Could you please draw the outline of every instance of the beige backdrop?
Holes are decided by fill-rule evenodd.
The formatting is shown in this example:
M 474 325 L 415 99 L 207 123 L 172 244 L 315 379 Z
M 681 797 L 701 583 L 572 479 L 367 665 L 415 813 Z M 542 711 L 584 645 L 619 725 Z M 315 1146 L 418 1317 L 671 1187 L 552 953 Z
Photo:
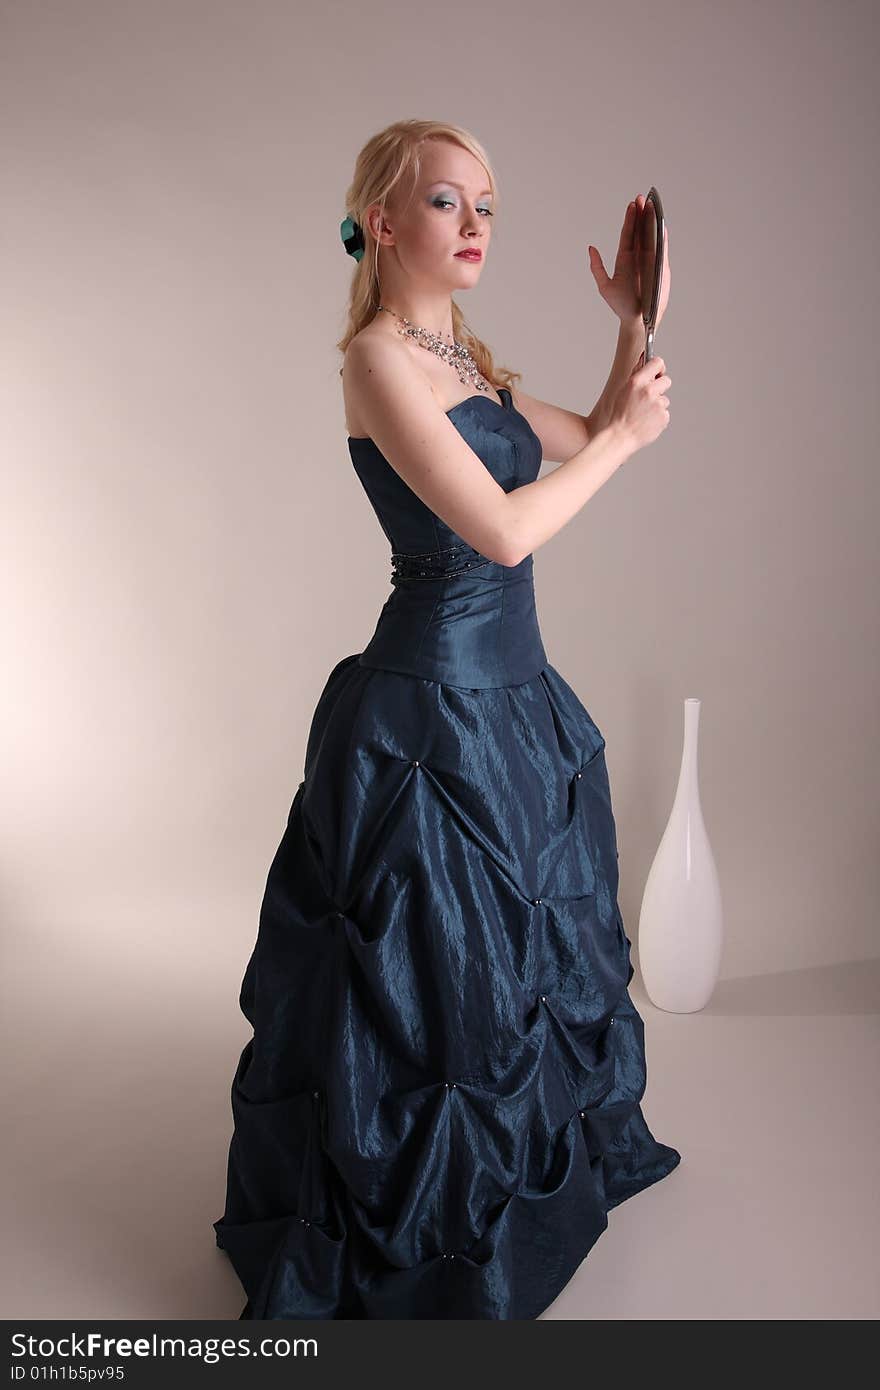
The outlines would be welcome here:
M 634 938 L 643 884 L 676 789 L 686 697 L 701 699 L 700 779 L 704 813 L 721 877 L 726 931 L 718 999 L 739 977 L 777 975 L 761 997 L 778 1002 L 794 971 L 837 970 L 878 955 L 878 604 L 876 9 L 869 3 L 626 4 L 330 5 L 58 1 L 2 5 L 4 604 L 2 879 L 8 1113 L 32 1115 L 10 1144 L 23 1217 L 8 1306 L 49 1317 L 108 1311 L 108 1284 L 126 1313 L 223 1315 L 195 1291 L 219 1214 L 230 1077 L 247 1027 L 237 1014 L 237 988 L 255 936 L 260 894 L 302 770 L 311 713 L 333 665 L 366 644 L 389 589 L 388 547 L 347 458 L 337 351 L 352 264 L 338 238 L 344 193 L 361 143 L 402 115 L 452 119 L 474 130 L 492 157 L 502 196 L 490 259 L 464 313 L 531 394 L 583 411 L 592 407 L 609 370 L 617 328 L 589 273 L 587 242 L 611 265 L 627 200 L 657 184 L 669 219 L 672 297 L 656 343 L 672 374 L 670 429 L 628 463 L 534 559 L 546 651 L 604 731 L 621 855 L 621 911 Z M 183 1165 L 204 1201 L 190 1238 L 169 1265 L 162 1254 L 172 1215 L 133 1209 L 176 1185 Z M 83 1241 L 83 1212 L 120 1233 L 115 1251 Z M 660 1136 L 687 1151 L 686 1091 Z M 131 1252 L 146 1245 L 156 1262 L 147 1293 Z M 46 1139 L 39 1176 L 29 1163 L 35 1133 Z M 195 1162 L 186 1136 L 202 1125 L 207 1139 Z M 655 1106 L 664 1083 L 648 1052 Z M 92 1127 L 72 1142 L 70 1126 L 85 1114 Z M 228 1315 L 241 1303 L 226 1277 Z M 87 1277 L 64 1278 L 64 1257 Z

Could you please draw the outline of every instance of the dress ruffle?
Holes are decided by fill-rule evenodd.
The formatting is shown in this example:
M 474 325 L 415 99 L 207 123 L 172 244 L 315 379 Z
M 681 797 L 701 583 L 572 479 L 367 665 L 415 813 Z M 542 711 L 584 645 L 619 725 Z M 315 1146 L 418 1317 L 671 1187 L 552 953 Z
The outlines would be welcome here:
M 652 1137 L 639 1106 L 646 1086 L 644 1024 L 629 995 L 631 945 L 617 904 L 618 858 L 602 735 L 570 686 L 551 665 L 521 684 L 474 690 L 361 665 L 355 653 L 332 670 L 311 721 L 304 774 L 268 875 L 255 946 L 242 983 L 240 1007 L 254 1029 L 234 1074 L 226 1207 L 213 1229 L 247 1292 L 246 1318 L 536 1318 L 564 1287 L 605 1227 L 612 1207 L 670 1173 L 681 1154 Z

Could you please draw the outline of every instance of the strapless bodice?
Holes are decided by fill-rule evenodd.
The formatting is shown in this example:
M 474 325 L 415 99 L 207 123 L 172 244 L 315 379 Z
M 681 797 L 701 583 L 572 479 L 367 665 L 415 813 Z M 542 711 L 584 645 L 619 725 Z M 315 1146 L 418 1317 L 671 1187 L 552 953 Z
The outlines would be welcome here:
M 427 507 L 394 470 L 371 438 L 348 437 L 351 461 L 392 549 L 392 592 L 382 609 L 372 638 L 359 657 L 359 664 L 471 688 L 491 688 L 524 682 L 542 670 L 547 660 L 537 620 L 531 554 L 514 566 L 503 566 L 478 553 Z M 541 443 L 523 415 L 513 405 L 509 390 L 501 388 L 502 405 L 486 395 L 472 395 L 445 412 L 506 493 L 538 477 L 542 456 Z

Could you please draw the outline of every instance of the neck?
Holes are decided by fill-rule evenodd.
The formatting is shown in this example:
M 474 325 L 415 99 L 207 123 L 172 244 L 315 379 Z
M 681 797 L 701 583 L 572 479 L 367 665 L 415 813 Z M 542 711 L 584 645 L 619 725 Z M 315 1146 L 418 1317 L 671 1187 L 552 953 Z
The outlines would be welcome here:
M 395 296 L 382 296 L 379 313 L 400 330 L 402 319 L 406 319 L 414 327 L 424 330 L 452 345 L 453 336 L 451 302 L 447 296 L 442 305 L 436 300 L 428 300 L 423 297 L 394 295 Z

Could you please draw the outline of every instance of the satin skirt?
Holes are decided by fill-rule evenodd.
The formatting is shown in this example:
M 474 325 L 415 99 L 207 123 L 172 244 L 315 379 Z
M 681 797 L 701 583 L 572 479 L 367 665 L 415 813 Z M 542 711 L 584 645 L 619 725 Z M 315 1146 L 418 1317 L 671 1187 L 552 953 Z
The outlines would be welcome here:
M 629 995 L 631 945 L 617 904 L 618 854 L 602 734 L 570 686 L 550 664 L 521 684 L 472 689 L 362 665 L 354 653 L 332 670 L 313 715 L 304 768 L 266 884 L 256 940 L 241 986 L 240 1007 L 254 1030 L 235 1069 L 225 1211 L 213 1227 L 248 1296 L 242 1318 L 536 1318 L 555 1299 L 605 1228 L 612 1207 L 669 1174 L 682 1156 L 650 1133 L 640 1107 L 646 1084 L 644 1024 Z

